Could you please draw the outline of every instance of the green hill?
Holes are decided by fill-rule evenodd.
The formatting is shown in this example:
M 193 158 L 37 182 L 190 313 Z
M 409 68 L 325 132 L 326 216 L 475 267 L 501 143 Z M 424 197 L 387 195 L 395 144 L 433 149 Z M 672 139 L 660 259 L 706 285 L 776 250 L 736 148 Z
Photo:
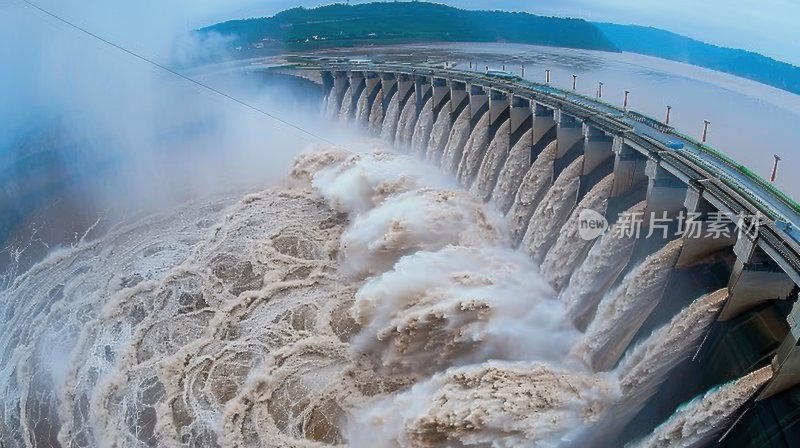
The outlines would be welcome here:
M 297 8 L 284 11 L 272 17 L 229 21 L 201 29 L 205 33 L 217 33 L 231 38 L 234 45 L 252 48 L 257 44 L 259 49 L 292 50 L 377 43 L 442 42 L 508 42 L 611 51 L 618 51 L 595 26 L 583 20 L 545 17 L 528 14 L 493 11 L 470 11 L 432 3 L 420 2 L 392 2 L 352 5 L 337 4 L 310 9 Z
M 716 46 L 660 29 L 629 25 L 620 25 L 605 23 L 597 23 L 598 28 L 622 51 L 644 54 L 686 63 L 731 74 L 756 81 L 795 93 L 800 93 L 800 68 L 753 52 Z
M 616 52 L 623 51 L 649 55 L 699 66 L 750 79 L 795 93 L 800 94 L 800 68 L 753 52 L 716 46 L 663 30 L 638 26 L 588 22 L 580 19 L 545 17 L 527 13 L 492 11 L 471 11 L 433 3 L 414 2 L 381 2 L 353 5 L 337 4 L 315 8 L 293 8 L 270 17 L 228 21 L 201 29 L 199 33 L 216 33 L 229 39 L 232 48 L 237 48 L 236 57 L 251 57 L 288 51 L 302 51 L 328 47 L 423 42 L 508 42 Z

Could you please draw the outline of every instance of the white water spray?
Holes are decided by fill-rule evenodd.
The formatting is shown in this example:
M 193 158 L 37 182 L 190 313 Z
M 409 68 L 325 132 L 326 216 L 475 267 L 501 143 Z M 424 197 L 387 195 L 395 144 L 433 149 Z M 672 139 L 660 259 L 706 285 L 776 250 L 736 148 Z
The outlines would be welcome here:
M 564 226 L 577 202 L 577 197 L 580 184 L 580 175 L 583 169 L 583 155 L 574 160 L 558 177 L 548 191 L 546 195 L 533 213 L 521 245 L 528 252 L 535 263 L 540 264 L 558 237 L 558 233 L 552 230 L 560 229 Z
M 415 96 L 413 94 L 406 102 L 400 114 L 395 141 L 396 146 L 398 150 L 407 150 L 410 145 L 416 123 L 419 116 L 418 114 Z
M 369 115 L 371 109 L 369 103 L 369 93 L 366 88 L 362 89 L 362 90 L 357 102 L 355 114 L 355 121 L 358 127 L 366 127 L 369 121 Z
M 592 245 L 593 240 L 582 238 L 579 227 L 581 225 L 580 216 L 587 210 L 591 210 L 602 216 L 606 211 L 608 200 L 613 184 L 613 174 L 609 174 L 592 188 L 580 202 L 560 231 L 556 242 L 547 254 L 541 267 L 542 273 L 556 291 L 560 291 L 573 273 L 578 265 L 585 257 Z
M 489 125 L 490 119 L 490 114 L 488 109 L 481 117 L 476 124 L 465 146 L 463 154 L 457 170 L 456 176 L 462 186 L 468 189 L 475 180 L 487 148 L 490 142 L 491 136 Z
M 556 369 L 542 364 L 488 362 L 481 365 L 455 368 L 436 375 L 404 392 L 387 397 L 356 413 L 348 422 L 345 433 L 353 446 L 368 446 L 378 448 L 403 448 L 443 446 L 490 446 L 505 447 L 520 446 L 551 447 L 561 445 L 571 432 L 597 421 L 600 417 L 606 404 L 616 398 L 616 390 L 612 381 L 584 374 Z
M 389 143 L 393 143 L 398 130 L 398 124 L 401 112 L 400 105 L 400 92 L 395 92 L 390 99 L 380 133 L 381 138 Z
M 633 337 L 658 303 L 683 246 L 683 239 L 676 239 L 658 251 L 650 255 L 624 278 L 619 287 L 609 293 L 600 304 L 595 318 L 587 329 L 582 346 L 577 349 L 577 353 L 582 353 L 584 360 L 593 367 L 595 371 L 608 371 L 617 363 Z
M 447 145 L 452 123 L 452 118 L 449 109 L 449 103 L 445 103 L 439 113 L 433 126 L 427 148 L 427 152 L 425 156 L 425 160 L 434 165 L 441 166 L 443 154 Z
M 738 411 L 772 376 L 772 370 L 771 366 L 766 366 L 739 379 L 726 384 L 699 397 L 683 406 L 667 421 L 658 427 L 652 435 L 632 445 L 631 448 L 659 448 L 664 447 L 701 448 L 715 442 L 715 438 L 735 416 Z
M 354 107 L 354 98 L 352 84 L 345 90 L 339 114 L 339 119 L 343 122 L 349 122 L 353 119 Z
M 615 371 L 620 379 L 621 397 L 618 418 L 623 412 L 627 415 L 635 415 L 654 394 L 673 368 L 692 355 L 697 348 L 728 296 L 727 287 L 705 295 L 693 302 L 674 317 L 665 325 L 654 332 L 625 356 Z
M 510 135 L 510 120 L 506 120 L 498 129 L 487 150 L 482 163 L 479 168 L 476 180 L 472 186 L 471 191 L 475 196 L 484 201 L 488 201 L 493 191 L 501 169 L 508 155 Z
M 453 124 L 441 161 L 441 165 L 445 173 L 456 174 L 467 143 L 470 137 L 470 114 L 469 107 L 465 107 L 460 113 Z
M 516 245 L 520 244 L 529 226 L 532 215 L 550 188 L 553 178 L 553 163 L 557 149 L 557 143 L 554 141 L 544 149 L 527 171 L 516 194 L 513 205 L 507 214 L 512 241 Z
M 628 262 L 634 248 L 635 236 L 632 232 L 626 232 L 624 220 L 620 219 L 617 223 L 605 232 L 594 244 L 583 262 L 571 276 L 569 283 L 559 296 L 560 300 L 565 303 L 569 320 L 580 330 L 584 331 L 595 316 L 598 305 L 606 292 L 616 280 Z M 643 201 L 628 209 L 624 214 L 632 216 L 643 212 L 647 203 Z
M 531 143 L 532 135 L 532 130 L 528 130 L 513 147 L 510 151 L 502 167 L 498 176 L 497 183 L 492 194 L 492 198 L 497 208 L 504 213 L 508 213 L 514 202 L 515 197 L 525 176 L 526 171 L 530 168 L 531 162 L 531 153 L 532 147 Z
M 410 140 L 411 146 L 411 153 L 422 159 L 426 154 L 433 126 L 433 96 L 426 100 L 421 109 L 419 117 L 413 130 L 412 136 Z
M 382 90 L 379 90 L 375 97 L 369 116 L 369 121 L 368 130 L 370 135 L 379 136 L 381 133 L 384 115 L 383 102 L 384 96 Z

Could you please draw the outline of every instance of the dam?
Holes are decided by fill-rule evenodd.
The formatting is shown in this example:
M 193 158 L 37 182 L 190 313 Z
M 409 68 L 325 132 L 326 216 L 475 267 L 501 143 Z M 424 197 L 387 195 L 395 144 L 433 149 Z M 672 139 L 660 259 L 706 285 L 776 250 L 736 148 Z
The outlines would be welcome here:
M 293 68 L 276 68 L 276 72 L 310 79 L 322 89 L 324 113 L 392 143 L 398 149 L 439 166 L 480 199 L 494 204 L 508 219 L 514 244 L 541 266 L 542 273 L 566 303 L 575 327 L 594 336 L 583 356 L 596 371 L 610 371 L 653 330 L 681 318 L 677 312 L 706 293 L 716 297 L 710 316 L 672 327 L 686 332 L 683 359 L 673 359 L 673 373 L 658 386 L 674 396 L 639 406 L 648 409 L 637 418 L 644 426 L 668 417 L 678 405 L 718 384 L 743 377 L 765 366 L 771 378 L 752 391 L 717 437 L 726 446 L 760 446 L 767 441 L 788 447 L 798 442 L 796 401 L 800 400 L 800 305 L 795 304 L 800 283 L 800 206 L 734 161 L 657 120 L 604 102 L 497 71 L 476 72 L 433 66 L 308 59 Z M 602 237 L 579 238 L 582 212 L 589 209 L 608 230 Z M 649 277 L 646 292 L 614 302 L 608 298 L 638 276 Z M 615 244 L 609 234 L 633 228 L 638 232 Z M 626 431 L 630 437 L 637 437 L 636 418 Z M 613 261 L 594 265 L 602 257 Z M 606 315 L 605 328 L 597 322 Z
M 800 111 L 800 67 L 786 41 L 790 5 L 725 7 L 708 11 L 629 5 L 625 13 L 594 4 L 552 6 L 584 19 L 528 14 L 543 5 L 514 5 L 514 11 L 480 11 L 424 2 L 345 3 L 277 12 L 278 1 L 256 6 L 271 17 L 233 19 L 193 30 L 188 26 L 247 12 L 237 5 L 147 5 L 62 9 L 27 0 L 9 5 L 7 30 L 26 39 L 6 39 L 10 66 L 0 142 L 0 448 L 70 447 L 303 448 L 652 448 L 656 447 L 791 448 L 800 444 L 800 185 L 790 170 L 800 164 L 795 144 Z M 639 26 L 593 22 L 592 16 L 631 21 Z M 743 49 L 722 47 L 732 32 Z M 667 29 L 643 27 L 657 15 Z
M 377 63 L 303 56 L 280 65 L 244 64 L 258 94 L 268 91 L 280 108 L 302 107 L 313 135 L 348 138 L 345 146 L 326 141 L 305 149 L 286 145 L 291 139 L 255 140 L 261 155 L 248 152 L 245 160 L 262 182 L 229 192 L 199 195 L 169 208 L 96 225 L 107 229 L 76 234 L 76 243 L 48 250 L 45 258 L 13 274 L 0 293 L 0 442 L 5 447 L 67 446 L 320 447 L 563 446 L 567 447 L 746 446 L 792 447 L 798 444 L 797 204 L 732 160 L 650 117 L 543 83 L 528 82 L 503 71 L 472 72 L 425 64 Z M 281 174 L 278 183 L 262 183 L 270 167 Z M 209 171 L 220 177 L 223 161 L 215 157 Z M 187 168 L 185 179 L 207 176 Z M 235 154 L 214 149 L 224 160 Z M 282 155 L 288 166 L 273 168 Z

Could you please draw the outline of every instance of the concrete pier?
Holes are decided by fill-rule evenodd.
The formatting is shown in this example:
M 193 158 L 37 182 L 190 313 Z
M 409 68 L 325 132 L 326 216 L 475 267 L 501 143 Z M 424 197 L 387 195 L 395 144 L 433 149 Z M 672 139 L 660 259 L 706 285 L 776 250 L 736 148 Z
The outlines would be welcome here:
M 487 92 L 483 87 L 476 85 L 471 85 L 469 91 L 470 121 L 472 128 L 480 118 L 489 108 L 489 96 Z
M 489 102 L 489 122 L 490 126 L 496 127 L 505 120 L 509 116 L 510 100 L 506 92 L 495 89 L 490 89 Z
M 673 218 L 677 217 L 680 212 L 684 211 L 684 205 L 687 188 L 686 184 L 661 166 L 658 160 L 652 158 L 648 158 L 645 167 L 645 173 L 648 178 L 647 193 L 646 197 L 647 205 L 645 211 L 645 216 L 666 217 Z
M 757 401 L 764 400 L 782 392 L 786 391 L 800 384 L 800 303 L 795 303 L 790 314 L 787 319 L 789 323 L 790 329 L 787 335 L 779 347 L 776 354 L 771 361 L 771 366 L 773 370 L 773 378 L 766 386 L 756 398 Z
M 584 151 L 584 165 L 583 174 L 587 175 L 594 171 L 604 163 L 611 159 L 614 155 L 613 146 L 613 136 L 608 135 L 598 128 L 585 124 L 583 125 Z
M 450 103 L 451 113 L 455 115 L 459 114 L 464 107 L 469 107 L 469 92 L 465 83 L 457 81 L 452 81 L 450 84 L 450 92 L 451 98 Z
M 556 113 L 558 149 L 556 159 L 562 158 L 573 149 L 573 147 L 582 141 L 584 136 L 582 124 L 580 120 L 560 110 Z
M 614 154 L 614 178 L 613 185 L 606 214 L 606 218 L 611 225 L 616 221 L 620 214 L 636 203 L 644 199 L 646 195 L 644 188 L 648 179 L 646 172 L 647 157 L 638 151 L 626 144 L 623 138 L 615 137 L 612 146 Z
M 432 96 L 432 87 L 431 78 L 426 77 L 417 75 L 415 78 L 414 90 L 416 103 L 418 112 L 420 111 L 425 101 Z
M 433 99 L 434 116 L 436 117 L 444 106 L 448 103 L 451 98 L 451 90 L 446 79 L 442 78 L 433 78 L 431 82 L 431 92 Z
M 534 146 L 533 152 L 531 160 L 534 160 L 540 151 L 551 141 L 556 138 L 556 128 L 555 113 L 554 109 L 549 108 L 541 104 L 535 103 L 532 112 L 532 139 Z
M 740 233 L 734 246 L 733 250 L 737 258 L 728 284 L 729 298 L 719 317 L 723 321 L 734 317 L 762 303 L 772 300 L 787 299 L 795 285 L 791 278 L 757 246 L 756 240 L 749 235 Z

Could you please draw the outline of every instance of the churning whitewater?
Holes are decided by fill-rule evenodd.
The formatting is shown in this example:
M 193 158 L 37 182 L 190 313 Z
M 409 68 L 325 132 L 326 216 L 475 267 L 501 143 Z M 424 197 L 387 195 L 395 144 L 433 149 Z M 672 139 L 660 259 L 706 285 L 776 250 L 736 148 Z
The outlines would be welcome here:
M 326 115 L 357 121 L 361 128 L 411 150 L 402 155 L 372 140 L 373 151 L 359 153 L 321 146 L 298 156 L 288 177 L 278 186 L 239 198 L 192 202 L 168 213 L 113 228 L 105 237 L 54 252 L 0 293 L 2 328 L 0 335 L 0 434 L 5 447 L 59 446 L 467 447 L 590 446 L 600 431 L 618 431 L 631 417 L 629 410 L 642 408 L 672 368 L 688 357 L 727 296 L 720 292 L 701 297 L 650 336 L 627 351 L 634 334 L 653 307 L 681 249 L 677 239 L 640 261 L 624 278 L 618 279 L 634 244 L 609 230 L 595 241 L 576 237 L 579 210 L 605 212 L 614 176 L 607 176 L 578 201 L 582 157 L 554 176 L 555 140 L 532 161 L 527 146 L 512 141 L 507 123 L 490 130 L 486 112 L 470 130 L 469 113 L 443 107 L 436 116 L 428 99 L 420 116 L 407 98 L 392 95 L 385 114 L 349 87 L 336 86 L 322 109 Z M 640 445 L 668 445 L 679 431 L 690 433 L 693 442 L 713 436 L 738 407 L 712 410 L 707 396 L 689 404 Z M 765 379 L 763 372 L 712 392 L 742 404 Z

